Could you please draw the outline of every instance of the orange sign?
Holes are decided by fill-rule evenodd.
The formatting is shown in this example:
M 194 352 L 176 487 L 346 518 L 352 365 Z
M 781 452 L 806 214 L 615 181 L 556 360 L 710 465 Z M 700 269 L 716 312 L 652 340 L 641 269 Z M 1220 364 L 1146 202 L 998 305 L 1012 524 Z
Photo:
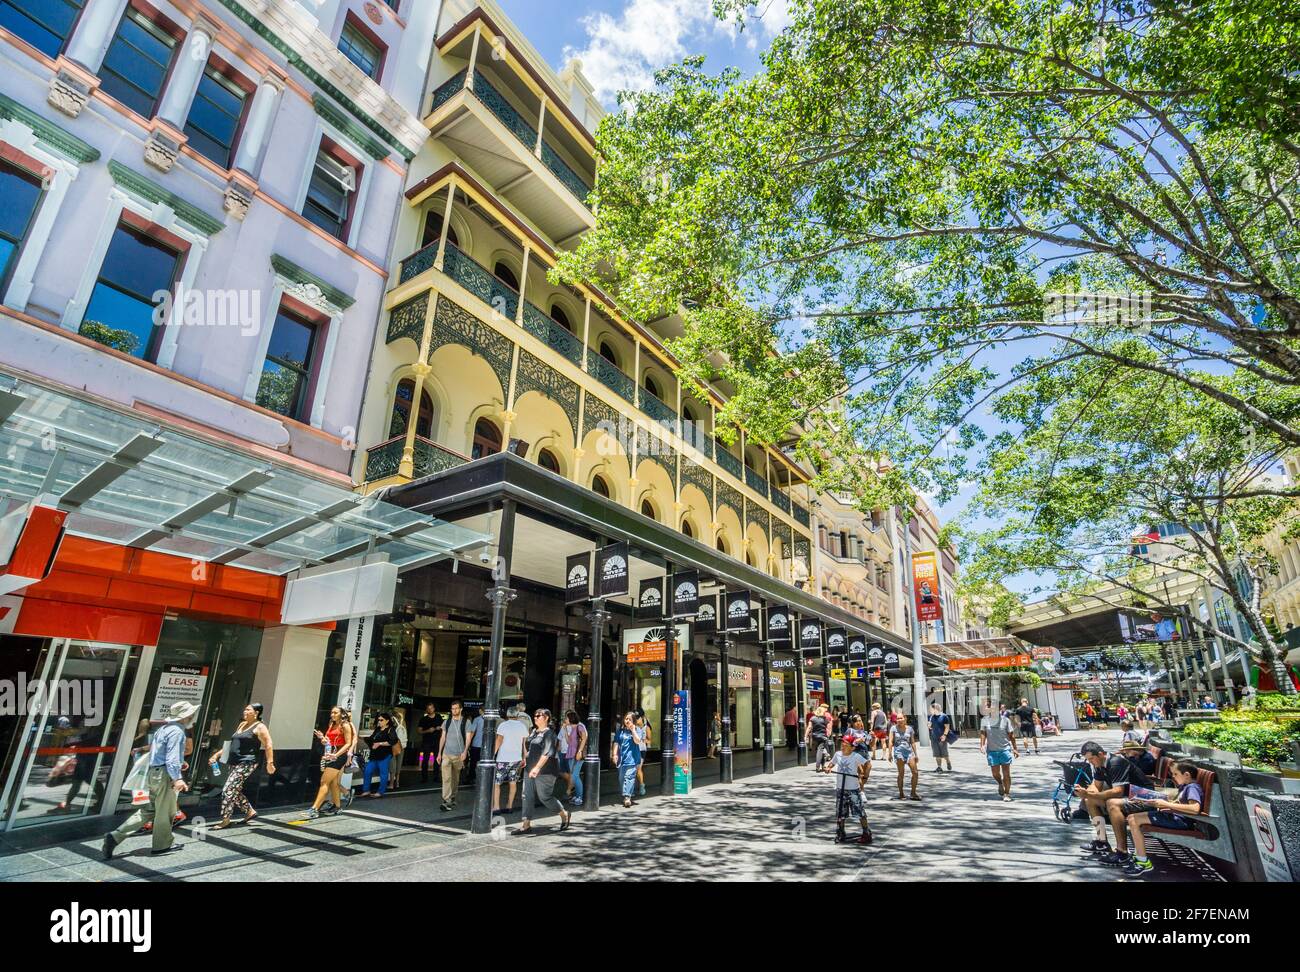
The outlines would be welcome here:
M 974 670 L 1019 667 L 1029 667 L 1032 663 L 1032 659 L 1029 655 L 1017 654 L 1018 655 L 999 656 L 980 658 L 970 658 L 952 659 L 948 661 L 947 666 L 950 671 Z
M 630 642 L 627 647 L 626 658 L 627 663 L 632 664 L 650 662 L 664 662 L 666 658 L 666 646 L 664 641 Z
M 917 619 L 922 622 L 942 620 L 943 615 L 940 592 L 937 556 L 933 551 L 913 554 L 913 589 Z

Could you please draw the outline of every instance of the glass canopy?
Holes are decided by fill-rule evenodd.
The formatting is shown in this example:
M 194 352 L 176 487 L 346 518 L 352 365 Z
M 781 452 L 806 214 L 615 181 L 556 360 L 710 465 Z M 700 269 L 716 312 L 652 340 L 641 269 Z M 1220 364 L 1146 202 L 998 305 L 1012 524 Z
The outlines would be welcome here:
M 134 547 L 274 574 L 381 552 L 401 569 L 425 564 L 489 540 L 485 535 L 314 478 L 288 466 L 237 451 L 0 371 L 0 494 L 19 504 L 44 495 L 69 512 L 68 533 Z

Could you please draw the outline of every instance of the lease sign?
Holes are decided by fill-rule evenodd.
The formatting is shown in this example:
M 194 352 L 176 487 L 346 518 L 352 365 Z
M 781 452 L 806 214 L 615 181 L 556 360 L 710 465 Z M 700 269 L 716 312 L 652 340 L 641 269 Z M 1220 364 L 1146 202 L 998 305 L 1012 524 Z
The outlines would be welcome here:
M 943 616 L 940 600 L 937 555 L 931 551 L 913 554 L 913 587 L 917 620 L 924 622 L 941 620 Z

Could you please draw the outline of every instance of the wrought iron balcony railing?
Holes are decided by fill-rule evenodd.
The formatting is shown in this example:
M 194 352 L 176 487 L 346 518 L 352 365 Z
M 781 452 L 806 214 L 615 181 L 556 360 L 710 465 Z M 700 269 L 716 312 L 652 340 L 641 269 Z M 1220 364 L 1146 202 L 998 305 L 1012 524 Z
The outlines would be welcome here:
M 399 283 L 404 283 L 433 267 L 435 263 L 438 249 L 438 243 L 434 242 L 417 251 L 401 261 L 399 276 Z
M 628 402 L 634 404 L 636 387 L 635 382 L 615 365 L 603 357 L 593 348 L 589 347 L 587 352 L 588 368 L 589 373 L 593 375 L 603 384 Z
M 637 390 L 640 398 L 639 406 L 645 414 L 656 421 L 675 427 L 678 417 L 677 412 L 647 389 L 642 387 Z
M 792 504 L 794 519 L 806 528 L 810 528 L 811 523 L 809 510 L 796 502 Z
M 571 362 L 580 367 L 582 360 L 582 341 L 568 330 L 556 322 L 535 305 L 525 299 L 524 305 L 523 320 L 524 329 L 538 338 L 549 347 L 562 355 Z
M 515 319 L 518 307 L 519 295 L 515 289 L 502 281 L 467 254 L 448 241 L 445 248 L 443 269 L 446 274 L 478 297 L 495 311 L 511 321 Z
M 413 476 L 417 479 L 456 467 L 468 461 L 465 457 L 424 437 L 416 436 L 413 451 Z M 371 482 L 398 475 L 406 438 L 404 433 L 367 450 L 365 481 Z
M 745 467 L 745 480 L 748 486 L 760 495 L 764 497 L 768 497 L 768 484 L 766 479 L 756 471 L 749 467 Z
M 770 492 L 770 500 L 777 508 L 788 515 L 791 513 L 791 499 L 779 486 L 772 486 Z
M 726 448 L 721 442 L 717 442 L 715 459 L 722 468 L 738 479 L 742 478 L 742 464 L 740 459 L 730 452 Z

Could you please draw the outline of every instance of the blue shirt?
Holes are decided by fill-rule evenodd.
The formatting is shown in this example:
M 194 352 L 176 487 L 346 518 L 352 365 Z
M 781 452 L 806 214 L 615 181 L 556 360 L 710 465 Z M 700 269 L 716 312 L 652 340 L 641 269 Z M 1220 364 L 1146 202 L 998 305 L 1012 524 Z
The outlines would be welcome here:
M 186 731 L 180 723 L 169 721 L 156 731 L 151 746 L 150 767 L 165 766 L 169 775 L 174 780 L 182 778 L 182 767 L 186 737 Z
M 484 727 L 483 717 L 480 715 L 474 718 L 470 724 L 470 729 L 473 734 L 471 741 L 471 748 L 476 749 L 480 749 L 482 744 L 482 735 Z
M 635 766 L 641 764 L 642 756 L 635 734 L 626 728 L 619 728 L 614 735 L 614 741 L 618 749 L 620 767 Z
M 1172 641 L 1175 633 L 1175 622 L 1171 619 L 1165 618 L 1155 624 L 1155 632 L 1156 640 L 1161 641 Z
M 929 715 L 929 724 L 931 737 L 936 741 L 941 741 L 946 736 L 947 728 L 951 726 L 951 718 L 945 713 Z

